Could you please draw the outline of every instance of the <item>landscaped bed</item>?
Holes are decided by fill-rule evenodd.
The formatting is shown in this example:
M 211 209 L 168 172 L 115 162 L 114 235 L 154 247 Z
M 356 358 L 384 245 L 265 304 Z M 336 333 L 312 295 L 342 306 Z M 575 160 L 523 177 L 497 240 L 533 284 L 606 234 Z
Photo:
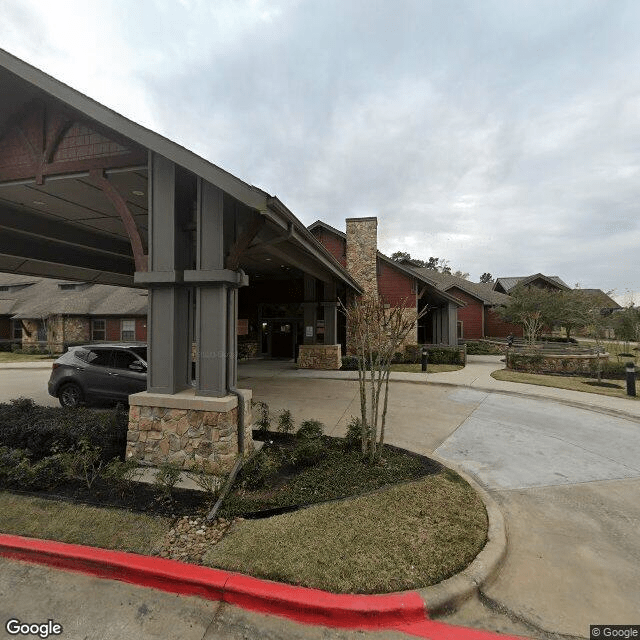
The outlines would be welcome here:
M 177 469 L 162 467 L 154 485 L 134 481 L 135 469 L 130 463 L 103 459 L 92 442 L 103 437 L 104 426 L 122 420 L 117 412 L 79 412 L 76 417 L 60 408 L 58 416 L 81 439 L 77 446 L 60 450 L 55 441 L 55 414 L 21 400 L 10 406 L 0 404 L 0 431 L 5 431 L 4 448 L 0 448 L 0 531 L 154 555 L 245 572 L 252 575 L 336 591 L 364 593 L 417 588 L 438 582 L 464 568 L 482 548 L 486 540 L 487 520 L 483 502 L 463 479 L 430 459 L 385 445 L 380 463 L 365 462 L 353 441 L 319 436 L 320 424 L 310 421 L 302 425 L 297 435 L 263 431 L 264 449 L 245 464 L 215 521 L 205 519 L 218 494 L 213 484 L 208 492 L 176 488 Z M 34 426 L 18 451 L 7 446 L 7 434 L 13 432 L 6 418 L 13 416 L 17 422 L 39 424 L 47 438 Z M 98 427 L 93 431 L 87 423 L 93 414 Z M 30 454 L 26 444 L 33 443 L 39 455 Z
M 483 503 L 469 485 L 454 474 L 445 471 L 415 482 L 399 485 L 365 496 L 324 504 L 262 520 L 246 520 L 239 522 L 223 540 L 205 555 L 205 563 L 210 566 L 246 573 L 259 577 L 342 593 L 382 593 L 423 587 L 437 583 L 464 569 L 484 546 L 486 540 L 487 520 Z
M 626 395 L 626 384 L 624 380 L 609 380 L 603 379 L 600 383 L 592 377 L 538 374 L 502 369 L 494 372 L 490 375 L 498 380 L 538 385 L 605 395 L 623 398 L 638 398 Z

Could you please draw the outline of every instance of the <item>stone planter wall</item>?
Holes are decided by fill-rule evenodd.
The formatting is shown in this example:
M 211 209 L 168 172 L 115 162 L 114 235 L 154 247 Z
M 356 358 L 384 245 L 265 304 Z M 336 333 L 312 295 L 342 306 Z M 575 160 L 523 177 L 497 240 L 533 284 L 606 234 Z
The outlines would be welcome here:
M 341 357 L 341 344 L 335 345 L 300 345 L 297 364 L 298 368 L 307 369 L 334 370 L 339 370 L 342 362 Z
M 199 468 L 204 461 L 213 467 L 231 468 L 238 454 L 238 442 L 237 429 L 238 413 L 236 397 L 216 398 L 197 397 L 187 391 L 173 396 L 145 393 L 130 395 L 129 425 L 127 437 L 127 457 L 155 466 L 165 462 L 173 463 L 183 468 Z M 243 389 L 245 416 L 245 454 L 253 452 L 251 402 L 251 392 Z M 160 404 L 171 404 L 172 398 L 177 406 L 156 406 Z
M 597 369 L 597 355 L 579 355 L 559 354 L 507 352 L 507 368 L 513 370 L 534 373 L 556 373 L 589 374 Z M 601 354 L 599 359 L 601 363 L 609 362 L 609 354 Z

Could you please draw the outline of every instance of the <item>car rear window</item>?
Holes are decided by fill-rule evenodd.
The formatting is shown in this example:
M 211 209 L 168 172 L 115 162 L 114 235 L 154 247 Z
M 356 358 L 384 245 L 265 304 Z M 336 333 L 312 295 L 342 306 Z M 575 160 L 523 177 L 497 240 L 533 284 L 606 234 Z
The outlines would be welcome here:
M 107 349 L 88 350 L 76 351 L 75 354 L 78 358 L 89 364 L 99 366 L 109 366 L 111 351 Z

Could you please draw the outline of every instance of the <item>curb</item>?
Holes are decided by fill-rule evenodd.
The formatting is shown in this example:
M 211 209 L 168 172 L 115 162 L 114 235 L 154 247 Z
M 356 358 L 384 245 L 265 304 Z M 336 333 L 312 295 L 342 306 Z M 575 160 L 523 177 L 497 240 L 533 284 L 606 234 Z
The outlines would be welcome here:
M 507 552 L 507 539 L 504 518 L 496 502 L 491 496 L 487 490 L 458 466 L 432 453 L 429 457 L 441 463 L 445 467 L 453 470 L 472 486 L 482 499 L 486 509 L 488 522 L 487 541 L 484 547 L 472 562 L 461 572 L 437 584 L 417 591 L 424 601 L 426 610 L 431 614 L 454 610 L 463 603 L 477 593 L 480 587 L 488 585 L 496 578 Z
M 255 611 L 283 616 L 304 623 L 334 627 L 368 629 L 395 629 L 423 637 L 437 638 L 470 637 L 459 633 L 452 634 L 453 629 L 465 630 L 429 620 L 430 614 L 453 609 L 477 592 L 478 588 L 495 577 L 506 553 L 506 537 L 503 517 L 497 505 L 485 489 L 463 472 L 448 463 L 444 467 L 451 468 L 462 476 L 479 494 L 484 502 L 488 518 L 487 544 L 468 567 L 460 573 L 436 585 L 418 590 L 379 595 L 339 594 L 269 581 L 222 570 L 188 564 L 173 560 L 52 541 L 0 534 L 0 556 L 158 589 L 169 592 L 225 602 Z M 473 630 L 476 638 L 505 638 L 505 636 Z
M 519 637 L 441 623 L 430 619 L 420 592 L 412 591 L 382 595 L 355 595 L 335 594 L 318 590 L 282 584 L 229 572 L 160 558 L 51 541 L 0 534 L 0 556 L 157 589 L 182 595 L 190 595 L 227 603 L 263 613 L 282 616 L 301 623 L 320 625 L 336 628 L 352 628 L 366 630 L 392 630 L 431 640 L 525 640 Z
M 206 599 L 226 602 L 256 611 L 284 616 L 299 622 L 349 628 L 380 629 L 423 622 L 428 618 L 422 599 L 416 591 L 384 595 L 340 595 L 318 590 L 278 583 L 221 570 L 183 563 L 178 561 L 65 543 L 0 534 L 0 556 L 111 579 L 179 594 L 200 596 Z

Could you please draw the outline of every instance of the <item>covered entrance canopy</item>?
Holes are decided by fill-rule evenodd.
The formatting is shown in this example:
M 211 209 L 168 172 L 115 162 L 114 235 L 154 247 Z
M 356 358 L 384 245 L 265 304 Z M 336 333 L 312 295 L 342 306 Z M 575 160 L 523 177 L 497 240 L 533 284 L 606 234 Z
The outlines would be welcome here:
M 190 365 L 192 344 L 196 343 L 196 396 L 224 397 L 236 387 L 236 372 L 238 288 L 248 285 L 270 288 L 262 283 L 299 282 L 299 304 L 303 306 L 304 341 L 313 344 L 317 339 L 317 307 L 324 308 L 323 343 L 336 344 L 336 294 L 342 287 L 360 292 L 359 286 L 278 199 L 250 185 L 165 138 L 125 118 L 0 49 L 0 271 L 119 285 L 149 288 L 149 392 L 172 395 L 191 387 Z M 277 349 L 285 349 L 281 335 Z

